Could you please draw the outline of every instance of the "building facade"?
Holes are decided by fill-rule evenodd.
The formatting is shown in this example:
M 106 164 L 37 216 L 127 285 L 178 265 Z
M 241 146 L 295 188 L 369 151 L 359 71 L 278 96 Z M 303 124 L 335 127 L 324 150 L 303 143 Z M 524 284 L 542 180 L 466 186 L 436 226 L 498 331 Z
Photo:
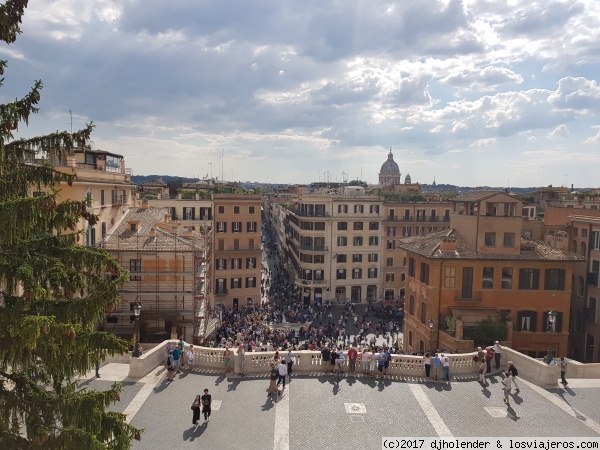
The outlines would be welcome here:
M 398 244 L 407 257 L 406 307 L 404 337 L 405 350 L 412 351 L 440 348 L 457 351 L 470 338 L 464 334 L 458 337 L 449 325 L 458 321 L 468 330 L 486 320 L 506 324 L 506 340 L 513 348 L 533 356 L 544 356 L 550 347 L 554 355 L 567 355 L 572 274 L 583 259 L 580 255 L 550 247 L 542 242 L 521 237 L 522 215 L 522 203 L 515 197 L 501 191 L 470 192 L 453 200 L 449 229 L 425 235 L 401 239 Z M 554 328 L 549 324 L 549 311 L 557 312 Z M 476 344 L 488 344 L 492 342 L 476 342 Z

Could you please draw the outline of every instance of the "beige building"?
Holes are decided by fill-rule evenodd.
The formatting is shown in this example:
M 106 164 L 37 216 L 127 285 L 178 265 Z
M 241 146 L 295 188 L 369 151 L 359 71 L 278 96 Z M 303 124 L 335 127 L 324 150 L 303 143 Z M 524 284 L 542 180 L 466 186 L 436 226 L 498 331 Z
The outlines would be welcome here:
M 215 297 L 215 305 L 221 304 L 227 309 L 259 304 L 261 300 L 261 271 L 262 255 L 261 232 L 262 228 L 261 211 L 262 199 L 260 195 L 248 194 L 212 194 L 214 216 L 213 225 L 214 234 L 213 287 L 213 293 Z
M 133 306 L 138 302 L 142 307 L 139 323 L 142 342 L 167 335 L 181 337 L 189 342 L 197 342 L 204 337 L 204 323 L 212 298 L 210 287 L 211 283 L 212 233 L 206 226 L 191 232 L 175 223 L 171 223 L 167 208 L 149 208 L 145 202 L 144 207 L 129 209 L 111 234 L 107 235 L 101 245 L 116 258 L 124 271 L 129 271 L 128 278 L 120 291 L 123 301 L 117 309 L 108 311 L 104 325 L 105 331 L 130 337 L 135 333 Z

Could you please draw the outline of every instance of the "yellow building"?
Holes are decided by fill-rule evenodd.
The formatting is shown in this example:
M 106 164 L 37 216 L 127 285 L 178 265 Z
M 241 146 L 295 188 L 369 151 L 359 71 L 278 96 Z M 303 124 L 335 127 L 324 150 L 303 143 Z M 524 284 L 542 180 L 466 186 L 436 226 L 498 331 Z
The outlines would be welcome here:
M 212 194 L 214 217 L 213 223 L 214 237 L 213 291 L 216 305 L 222 305 L 227 309 L 260 304 L 261 300 L 261 271 L 262 255 L 261 232 L 262 225 L 261 212 L 262 199 L 260 195 L 248 194 Z
M 521 203 L 516 197 L 501 191 L 470 192 L 453 200 L 453 206 L 450 216 L 450 229 L 421 236 L 400 239 L 398 245 L 406 254 L 406 308 L 404 336 L 405 349 L 409 351 L 443 348 L 451 351 L 471 349 L 474 342 L 468 339 L 469 331 L 488 318 L 507 325 L 505 341 L 518 350 L 533 356 L 543 356 L 550 346 L 555 355 L 566 355 L 567 347 L 572 273 L 584 258 L 579 255 L 550 247 L 543 242 L 521 237 L 522 218 Z M 556 312 L 554 332 L 549 324 L 549 311 Z M 492 342 L 477 342 L 486 345 Z

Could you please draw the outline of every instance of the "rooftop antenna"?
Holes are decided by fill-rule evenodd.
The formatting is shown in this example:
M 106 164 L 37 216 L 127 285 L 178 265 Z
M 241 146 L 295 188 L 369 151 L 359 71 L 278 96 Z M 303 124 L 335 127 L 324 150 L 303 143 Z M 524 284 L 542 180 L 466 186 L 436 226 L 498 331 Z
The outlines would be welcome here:
M 73 110 L 69 109 L 70 121 L 70 131 L 72 135 L 73 132 L 73 120 L 72 111 Z

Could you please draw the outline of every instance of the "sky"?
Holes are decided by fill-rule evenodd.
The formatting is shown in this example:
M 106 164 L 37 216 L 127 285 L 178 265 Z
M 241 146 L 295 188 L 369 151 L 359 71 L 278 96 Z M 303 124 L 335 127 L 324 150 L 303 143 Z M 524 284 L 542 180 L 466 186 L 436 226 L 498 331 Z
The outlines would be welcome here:
M 97 125 L 92 136 L 93 148 L 122 154 L 135 175 L 155 174 L 280 183 L 303 183 L 360 179 L 374 184 L 391 147 L 403 179 L 409 173 L 413 182 L 498 187 L 561 186 L 600 187 L 600 2 L 596 0 L 402 0 L 392 1 L 368 0 L 122 0 L 30 0 L 16 43 L 0 45 L 0 58 L 8 61 L 0 102 L 22 97 L 38 78 L 44 82 L 39 114 L 31 117 L 29 127 L 20 126 L 18 137 L 29 137 L 59 130 L 79 129 L 91 120 Z

